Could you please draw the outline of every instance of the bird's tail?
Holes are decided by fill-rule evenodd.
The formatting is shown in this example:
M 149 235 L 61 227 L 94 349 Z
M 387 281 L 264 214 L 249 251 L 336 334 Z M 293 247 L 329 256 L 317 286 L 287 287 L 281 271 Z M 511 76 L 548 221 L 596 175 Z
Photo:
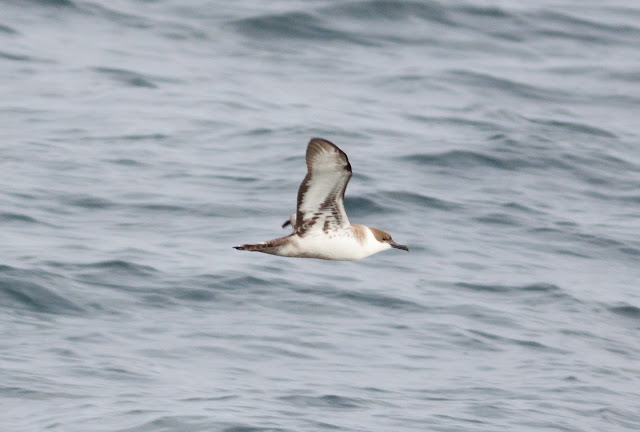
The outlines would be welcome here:
M 238 250 L 255 251 L 263 252 L 267 249 L 271 248 L 274 246 L 267 244 L 263 243 L 259 243 L 257 244 L 243 244 L 238 246 L 234 246 L 233 248 Z
M 242 244 L 238 246 L 234 246 L 234 249 L 240 250 L 261 252 L 264 253 L 276 255 L 280 255 L 283 247 L 288 241 L 293 234 L 289 234 L 291 235 L 272 240 L 258 243 L 254 244 Z

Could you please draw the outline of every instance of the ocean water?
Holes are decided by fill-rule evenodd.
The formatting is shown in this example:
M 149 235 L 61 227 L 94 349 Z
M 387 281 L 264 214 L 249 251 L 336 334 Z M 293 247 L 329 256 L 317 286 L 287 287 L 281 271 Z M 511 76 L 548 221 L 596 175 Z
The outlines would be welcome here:
M 0 431 L 239 432 L 296 431 L 638 431 L 640 421 L 640 4 L 632 1 L 550 0 L 354 1 L 0 0 Z M 328 138 L 348 153 L 354 171 L 345 202 L 351 221 L 384 229 L 412 251 L 389 250 L 354 263 L 291 259 L 232 250 L 233 245 L 284 236 L 281 225 L 295 209 L 297 187 L 305 174 L 304 151 L 311 136 Z

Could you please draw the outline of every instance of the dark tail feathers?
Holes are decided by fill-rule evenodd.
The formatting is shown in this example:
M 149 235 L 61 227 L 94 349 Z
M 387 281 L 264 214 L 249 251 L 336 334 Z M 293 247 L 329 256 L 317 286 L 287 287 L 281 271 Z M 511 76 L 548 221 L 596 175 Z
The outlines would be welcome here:
M 238 246 L 234 246 L 233 248 L 238 250 L 257 251 L 261 252 L 271 248 L 273 247 L 273 245 L 267 244 L 243 244 Z

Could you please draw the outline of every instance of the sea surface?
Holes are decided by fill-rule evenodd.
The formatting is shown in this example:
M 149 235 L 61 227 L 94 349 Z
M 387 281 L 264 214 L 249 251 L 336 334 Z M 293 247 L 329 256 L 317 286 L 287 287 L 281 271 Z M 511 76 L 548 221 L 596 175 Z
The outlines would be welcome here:
M 618 431 L 640 431 L 640 2 L 628 0 L 449 1 L 343 0 L 237 1 L 123 0 L 0 0 L 0 432 L 191 432 Z M 384 229 L 412 251 L 390 250 L 356 262 L 292 259 L 232 250 L 232 246 L 286 235 L 281 225 L 295 209 L 297 188 L 305 174 L 304 154 L 309 138 L 317 136 L 331 140 L 348 154 L 354 171 L 345 203 L 351 221 Z

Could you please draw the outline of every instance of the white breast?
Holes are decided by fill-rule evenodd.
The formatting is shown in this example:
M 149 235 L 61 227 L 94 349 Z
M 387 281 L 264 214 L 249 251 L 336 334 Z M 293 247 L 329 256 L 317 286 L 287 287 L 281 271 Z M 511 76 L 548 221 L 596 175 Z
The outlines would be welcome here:
M 356 237 L 350 229 L 333 231 L 328 234 L 318 232 L 301 237 L 295 235 L 290 237 L 291 241 L 286 247 L 283 247 L 279 254 L 291 257 L 310 257 L 331 260 L 358 260 L 386 249 L 390 247 L 388 243 L 381 243 L 377 241 L 371 232 L 367 229 L 364 238 L 361 240 Z

